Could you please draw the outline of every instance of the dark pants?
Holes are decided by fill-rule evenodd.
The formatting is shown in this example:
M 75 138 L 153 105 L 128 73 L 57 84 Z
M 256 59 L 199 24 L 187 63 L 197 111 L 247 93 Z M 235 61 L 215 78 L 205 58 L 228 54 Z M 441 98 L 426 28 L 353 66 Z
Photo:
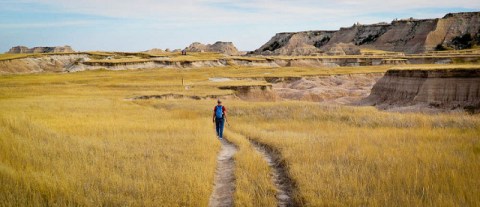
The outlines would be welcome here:
M 221 119 L 216 118 L 216 128 L 217 136 L 221 138 L 223 138 L 223 132 L 225 119 L 223 118 L 219 118 Z

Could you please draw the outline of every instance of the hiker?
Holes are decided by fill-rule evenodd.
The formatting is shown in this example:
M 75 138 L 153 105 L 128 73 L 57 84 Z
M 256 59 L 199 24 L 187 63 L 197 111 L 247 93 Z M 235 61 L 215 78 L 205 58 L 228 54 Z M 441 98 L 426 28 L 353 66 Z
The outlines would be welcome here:
M 223 139 L 223 132 L 224 124 L 227 118 L 226 113 L 226 108 L 222 105 L 222 101 L 218 99 L 217 104 L 214 109 L 213 116 L 213 121 L 216 125 L 216 129 L 217 137 L 218 138 L 221 140 Z

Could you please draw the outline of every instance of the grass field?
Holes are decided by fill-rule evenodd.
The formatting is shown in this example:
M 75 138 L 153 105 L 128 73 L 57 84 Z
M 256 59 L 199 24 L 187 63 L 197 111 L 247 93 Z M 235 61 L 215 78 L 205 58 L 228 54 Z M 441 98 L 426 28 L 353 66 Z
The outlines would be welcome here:
M 64 74 L 0 75 L 0 206 L 206 206 L 213 188 L 216 159 L 221 144 L 216 140 L 211 120 L 211 111 L 215 100 L 127 100 L 140 95 L 175 93 L 195 95 L 230 94 L 234 91 L 217 89 L 224 85 L 267 84 L 258 80 L 235 80 L 227 82 L 211 82 L 207 78 L 216 77 L 244 78 L 267 77 L 294 77 L 316 75 L 385 72 L 388 66 L 373 67 L 348 67 L 335 69 L 283 68 L 214 68 L 190 70 L 165 69 L 128 71 L 92 71 Z M 298 185 L 298 200 L 307 206 L 480 206 L 480 115 L 452 114 L 435 115 L 386 113 L 369 107 L 332 106 L 309 102 L 247 102 L 239 100 L 226 100 L 231 124 L 226 133 L 228 139 L 238 146 L 239 150 L 235 156 L 236 182 L 235 202 L 237 206 L 275 206 L 275 189 L 271 182 L 271 172 L 260 154 L 252 148 L 248 138 L 267 144 L 279 150 L 289 165 L 289 172 Z
M 289 164 L 292 176 L 298 182 L 299 191 L 307 206 L 334 206 L 338 205 L 357 206 L 479 206 L 480 181 L 480 117 L 464 115 L 440 115 L 402 114 L 379 112 L 372 108 L 357 108 L 321 105 L 310 103 L 292 102 L 290 103 L 270 103 L 251 105 L 240 103 L 234 103 L 230 115 L 234 121 L 233 130 L 236 132 L 279 149 Z
M 155 206 L 160 203 L 165 206 L 206 205 L 212 188 L 213 178 L 216 162 L 215 156 L 220 143 L 214 141 L 212 129 L 203 127 L 207 116 L 193 111 L 158 109 L 144 106 L 123 100 L 125 93 L 135 91 L 128 87 L 98 86 L 108 73 L 100 73 L 82 78 L 80 73 L 70 77 L 62 75 L 41 75 L 6 78 L 2 77 L 0 83 L 1 97 L 0 129 L 2 136 L 0 142 L 0 179 L 1 184 L 0 203 L 7 206 L 14 205 L 26 206 L 39 205 L 69 205 L 92 206 L 102 205 L 111 206 L 125 205 L 142 206 Z
M 33 54 L 0 54 L 0 61 L 4 60 L 8 60 L 15 59 L 24 58 L 34 56 Z

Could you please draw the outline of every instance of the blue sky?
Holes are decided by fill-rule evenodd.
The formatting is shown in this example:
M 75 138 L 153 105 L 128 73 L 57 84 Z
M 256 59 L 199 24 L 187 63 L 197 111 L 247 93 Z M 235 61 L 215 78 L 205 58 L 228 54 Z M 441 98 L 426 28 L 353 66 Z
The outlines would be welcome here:
M 295 1 L 277 0 L 180 0 L 172 1 L 152 0 L 0 0 L 0 52 L 7 51 L 11 46 L 24 45 L 29 47 L 70 45 L 78 51 L 98 50 L 119 51 L 139 51 L 155 48 L 184 48 L 193 42 L 212 43 L 216 41 L 231 41 L 241 50 L 252 50 L 258 48 L 275 34 L 279 32 L 313 30 L 333 30 L 351 25 L 356 22 L 364 23 L 389 22 L 395 18 L 439 18 L 450 12 L 480 11 L 480 0 L 457 0 L 453 1 L 439 0 L 407 0 L 391 2 L 383 0 L 365 0 L 361 1 L 349 0 L 326 1 L 322 0 L 299 0 Z

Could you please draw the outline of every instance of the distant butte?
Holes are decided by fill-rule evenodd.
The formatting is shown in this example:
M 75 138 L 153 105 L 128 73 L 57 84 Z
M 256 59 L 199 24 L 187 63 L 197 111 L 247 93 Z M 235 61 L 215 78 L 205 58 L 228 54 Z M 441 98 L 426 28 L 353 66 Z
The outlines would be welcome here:
M 205 45 L 201 43 L 197 42 L 192 43 L 192 44 L 185 49 L 189 52 L 215 52 L 222 53 L 228 55 L 238 55 L 240 54 L 238 50 L 234 45 L 232 42 L 224 42 L 218 41 L 213 44 L 214 45 L 209 44 Z
M 70 46 L 66 46 L 48 47 L 36 47 L 30 48 L 23 46 L 15 46 L 17 47 L 13 47 L 6 53 L 13 54 L 21 54 L 40 53 L 71 53 L 75 52 Z
M 343 51 L 348 54 L 351 51 L 358 51 L 358 49 L 371 49 L 401 52 L 409 54 L 414 54 L 437 50 L 454 49 L 467 49 L 480 44 L 480 12 L 465 12 L 463 13 L 450 13 L 439 19 L 416 19 L 412 18 L 400 20 L 395 20 L 390 23 L 381 23 L 368 25 L 364 25 L 357 23 L 352 26 L 335 31 L 311 31 L 279 33 L 258 49 L 249 53 L 257 55 L 309 55 L 326 53 L 327 54 L 333 51 Z

